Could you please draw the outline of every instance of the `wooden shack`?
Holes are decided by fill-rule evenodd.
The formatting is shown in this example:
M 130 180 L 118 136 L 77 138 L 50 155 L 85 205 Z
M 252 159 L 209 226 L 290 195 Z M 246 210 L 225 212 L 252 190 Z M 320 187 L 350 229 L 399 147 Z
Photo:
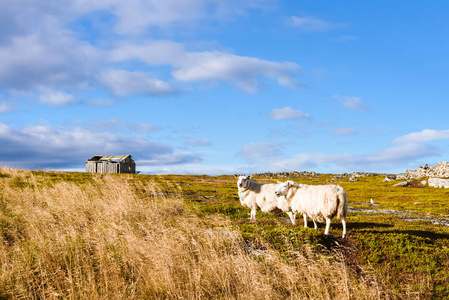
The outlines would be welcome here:
M 129 173 L 136 174 L 136 164 L 130 155 L 114 156 L 96 155 L 86 161 L 86 172 L 97 173 Z

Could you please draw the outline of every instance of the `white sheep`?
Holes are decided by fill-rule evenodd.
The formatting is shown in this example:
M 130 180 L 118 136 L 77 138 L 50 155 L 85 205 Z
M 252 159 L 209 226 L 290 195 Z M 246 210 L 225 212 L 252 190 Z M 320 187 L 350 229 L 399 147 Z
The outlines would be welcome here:
M 337 185 L 304 185 L 296 183 L 292 181 L 287 181 L 278 185 L 275 193 L 278 198 L 278 207 L 290 208 L 293 213 L 301 213 L 305 214 L 314 220 L 315 229 L 317 229 L 315 221 L 322 223 L 326 223 L 325 235 L 329 234 L 331 219 L 336 216 L 341 219 L 343 230 L 343 239 L 346 235 L 346 219 L 348 210 L 347 195 L 343 188 Z
M 274 184 L 268 183 L 264 184 L 260 184 L 255 181 L 251 180 L 251 175 L 247 176 L 243 175 L 239 176 L 235 174 L 233 175 L 238 178 L 237 183 L 239 197 L 241 205 L 247 207 L 251 209 L 251 213 L 250 220 L 255 220 L 257 209 L 267 213 L 274 213 L 278 212 L 282 210 L 288 214 L 293 224 L 295 224 L 296 215 L 288 206 L 285 210 L 277 206 L 278 201 L 275 192 L 278 184 Z
M 290 215 L 289 213 L 291 212 L 295 217 L 297 213 L 302 213 L 303 215 L 304 223 L 304 227 L 307 228 L 308 226 L 307 221 L 307 217 L 306 213 L 302 212 L 293 212 L 291 206 L 287 201 L 283 201 L 278 198 L 277 201 L 277 206 L 283 211 Z M 294 225 L 296 225 L 295 218 L 291 218 L 293 226 Z M 317 229 L 317 225 L 315 221 L 315 220 L 312 219 L 314 224 L 314 228 Z M 278 182 L 278 187 L 283 184 L 282 182 Z M 307 186 L 304 184 L 297 184 L 300 186 Z M 275 193 L 276 195 L 276 190 Z

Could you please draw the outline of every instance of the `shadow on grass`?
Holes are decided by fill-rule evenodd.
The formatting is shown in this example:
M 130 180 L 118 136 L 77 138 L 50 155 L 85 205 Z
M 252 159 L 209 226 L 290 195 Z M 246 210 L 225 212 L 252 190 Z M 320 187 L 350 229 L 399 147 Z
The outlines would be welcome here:
M 395 226 L 396 225 L 379 223 L 362 222 L 358 222 L 350 223 L 348 221 L 347 226 L 347 230 L 354 229 L 363 229 L 380 228 L 390 228 Z M 341 225 L 341 224 L 335 224 L 336 226 L 334 227 L 339 228 L 343 227 Z
M 397 229 L 393 230 L 382 231 L 376 230 L 371 230 L 368 232 L 381 235 L 390 234 L 404 234 L 417 237 L 424 238 L 428 238 L 432 240 L 432 241 L 438 239 L 449 239 L 449 234 L 437 233 L 428 231 L 410 230 L 400 230 Z

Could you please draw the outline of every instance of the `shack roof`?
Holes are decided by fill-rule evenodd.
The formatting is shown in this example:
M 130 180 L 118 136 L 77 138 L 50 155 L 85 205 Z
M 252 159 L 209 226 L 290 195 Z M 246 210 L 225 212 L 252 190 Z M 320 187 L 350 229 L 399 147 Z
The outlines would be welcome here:
M 112 156 L 102 155 L 96 155 L 86 161 L 90 161 L 107 162 L 121 162 L 127 159 L 127 158 L 131 158 L 131 155 Z

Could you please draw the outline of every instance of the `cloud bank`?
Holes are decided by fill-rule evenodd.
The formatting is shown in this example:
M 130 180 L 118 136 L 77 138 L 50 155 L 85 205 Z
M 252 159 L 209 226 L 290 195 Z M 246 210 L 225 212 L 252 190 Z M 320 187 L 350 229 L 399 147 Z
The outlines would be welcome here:
M 68 168 L 84 168 L 84 161 L 95 154 L 114 155 L 118 153 L 130 154 L 144 166 L 166 165 L 192 163 L 198 163 L 202 161 L 201 157 L 193 154 L 176 152 L 169 144 L 150 140 L 142 136 L 136 135 L 121 135 L 116 133 L 104 131 L 95 132 L 92 127 L 54 128 L 48 126 L 36 125 L 18 129 L 14 129 L 0 122 L 0 155 L 1 159 L 0 164 L 26 169 L 49 168 L 55 169 Z

